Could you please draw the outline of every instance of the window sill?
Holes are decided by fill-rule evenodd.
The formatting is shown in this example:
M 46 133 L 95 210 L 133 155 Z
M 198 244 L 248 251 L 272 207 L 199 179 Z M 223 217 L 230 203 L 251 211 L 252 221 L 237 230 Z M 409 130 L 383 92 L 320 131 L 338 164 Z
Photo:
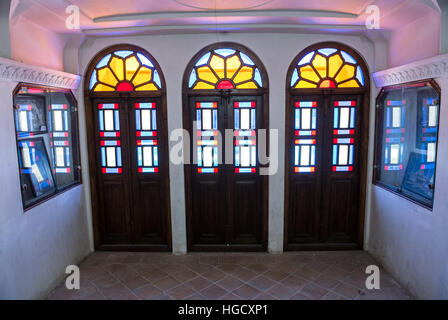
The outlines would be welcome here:
M 54 198 L 77 187 L 78 186 L 82 185 L 82 182 L 77 182 L 63 188 L 63 189 L 57 191 L 42 198 L 41 198 L 34 203 L 31 204 L 25 207 L 24 203 L 23 205 L 23 213 L 26 213 L 32 209 Z
M 432 213 L 433 209 L 433 206 L 428 205 L 421 202 L 402 193 L 398 191 L 394 188 L 378 181 L 372 184 L 394 194 L 400 197 L 417 205 L 425 209 L 426 209 Z

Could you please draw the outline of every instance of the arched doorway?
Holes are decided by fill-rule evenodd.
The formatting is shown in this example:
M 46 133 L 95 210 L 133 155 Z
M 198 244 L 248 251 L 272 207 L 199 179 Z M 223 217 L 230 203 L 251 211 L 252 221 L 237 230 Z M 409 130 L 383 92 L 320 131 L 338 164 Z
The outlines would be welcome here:
M 267 245 L 267 187 L 268 177 L 260 175 L 260 166 L 257 155 L 259 139 L 257 134 L 258 129 L 268 129 L 268 78 L 263 64 L 247 47 L 234 43 L 216 43 L 203 49 L 195 55 L 186 68 L 183 80 L 183 127 L 189 131 L 192 142 L 190 164 L 185 165 L 185 178 L 188 248 L 189 250 L 250 251 L 265 250 Z M 235 136 L 229 137 L 224 134 L 226 129 L 232 129 Z M 232 161 L 223 161 L 228 157 Z
M 365 63 L 361 56 L 349 47 L 333 42 L 314 44 L 302 51 L 292 62 L 287 75 L 286 103 L 285 190 L 285 250 L 310 249 L 349 249 L 362 248 L 363 238 L 363 231 L 369 126 L 369 74 Z
M 171 246 L 169 204 L 169 164 L 167 138 L 165 81 L 158 62 L 144 49 L 130 45 L 116 45 L 103 50 L 94 57 L 87 69 L 84 88 L 89 155 L 89 164 L 91 185 L 93 222 L 96 248 L 107 250 L 170 250 Z

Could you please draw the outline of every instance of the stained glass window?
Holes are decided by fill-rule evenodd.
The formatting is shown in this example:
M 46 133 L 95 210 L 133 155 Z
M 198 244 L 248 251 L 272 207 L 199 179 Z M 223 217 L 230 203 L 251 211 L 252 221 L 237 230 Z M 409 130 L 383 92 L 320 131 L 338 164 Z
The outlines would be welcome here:
M 197 89 L 256 89 L 262 87 L 262 77 L 259 69 L 251 58 L 243 52 L 234 49 L 226 48 L 222 48 L 207 52 L 197 60 L 189 76 L 189 88 L 196 90 Z
M 139 52 L 130 50 L 119 50 L 108 54 L 101 59 L 94 68 L 90 79 L 89 90 L 96 92 L 100 92 L 105 91 L 109 92 L 120 91 L 156 91 L 161 89 L 161 82 L 160 73 L 155 66 L 147 56 Z
M 196 102 L 196 109 L 197 141 L 197 159 L 198 173 L 218 173 L 218 142 L 217 138 L 218 134 L 218 103 L 214 100 L 209 102 Z
M 317 101 L 295 101 L 294 118 L 294 123 L 296 139 L 294 141 L 294 171 L 297 173 L 311 173 L 315 172 L 316 142 L 315 138 L 317 131 Z
M 137 164 L 139 173 L 153 173 L 158 172 L 158 144 L 156 139 L 157 135 L 157 116 L 156 103 L 151 102 L 134 103 L 135 111 L 137 144 Z
M 361 67 L 356 59 L 346 51 L 334 48 L 322 48 L 309 52 L 301 57 L 293 71 L 290 84 L 291 88 L 350 88 L 363 87 L 365 83 L 364 75 Z
M 235 139 L 234 141 L 235 173 L 256 173 L 257 160 L 256 119 L 256 101 L 238 101 L 234 103 L 234 123 Z
M 14 114 L 16 131 L 23 205 L 26 208 L 53 194 L 57 193 L 79 182 L 79 149 L 77 136 L 77 116 L 76 103 L 70 91 L 61 89 L 24 86 L 21 86 L 14 97 Z
M 120 136 L 120 112 L 118 103 L 108 103 L 106 104 L 98 104 L 98 120 L 100 140 L 100 149 L 102 173 L 109 174 L 118 174 L 122 173 L 121 143 Z
M 334 101 L 333 114 L 333 160 L 332 158 L 333 171 L 339 172 L 344 171 L 353 171 L 354 153 L 355 116 L 356 112 L 356 100 L 340 100 L 338 101 Z
M 433 82 L 418 82 L 420 83 L 405 84 L 383 89 L 378 99 L 377 114 L 377 127 L 379 131 L 376 142 L 375 182 L 380 185 L 403 195 L 428 207 L 432 206 L 434 190 L 437 152 L 440 95 Z

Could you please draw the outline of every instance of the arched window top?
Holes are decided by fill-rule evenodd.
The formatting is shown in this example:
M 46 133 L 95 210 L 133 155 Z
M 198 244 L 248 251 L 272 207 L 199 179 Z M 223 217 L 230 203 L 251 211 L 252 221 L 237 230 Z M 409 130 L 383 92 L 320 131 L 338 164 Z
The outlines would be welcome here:
M 156 65 L 148 55 L 138 50 L 128 50 L 117 50 L 107 53 L 96 65 L 91 74 L 89 85 L 89 90 L 93 92 L 138 91 L 156 91 L 162 89 L 162 84 L 159 71 Z
M 225 46 L 220 48 L 211 50 L 201 55 L 196 59 L 189 75 L 188 88 L 193 90 L 208 89 L 258 89 L 263 87 L 263 81 L 260 66 L 255 63 L 253 58 L 249 57 L 250 53 L 245 53 L 238 49 Z
M 359 62 L 353 56 L 353 55 L 342 49 L 331 47 L 323 47 L 313 50 L 307 51 L 299 55 L 298 61 L 293 70 L 290 84 L 291 88 L 357 88 L 365 86 L 365 76 L 362 68 Z

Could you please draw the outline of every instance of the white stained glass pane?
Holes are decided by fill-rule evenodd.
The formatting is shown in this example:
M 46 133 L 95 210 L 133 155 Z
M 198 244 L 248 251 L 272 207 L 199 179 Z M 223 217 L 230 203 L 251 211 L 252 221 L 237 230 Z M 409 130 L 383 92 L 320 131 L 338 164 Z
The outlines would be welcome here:
M 154 166 L 153 165 L 152 148 L 153 147 L 143 147 L 143 166 L 148 167 Z
M 349 122 L 350 108 L 340 108 L 340 124 L 339 128 L 343 128 L 342 129 L 350 127 L 349 126 Z
M 338 160 L 338 165 L 347 165 L 348 163 L 348 156 L 349 146 L 347 145 L 339 145 Z
M 208 109 L 204 109 L 203 111 L 202 109 L 202 120 L 203 130 L 212 130 L 212 110 Z
M 104 110 L 104 121 L 105 125 L 104 126 L 106 131 L 114 131 L 114 114 L 113 110 Z
M 39 168 L 36 164 L 33 164 L 32 167 L 32 171 L 34 175 L 38 182 L 39 183 L 40 183 L 45 180 L 44 179 Z
M 31 162 L 29 149 L 27 145 L 25 145 L 22 149 L 22 153 L 21 151 L 22 157 L 22 166 L 25 168 L 30 168 L 31 166 Z
M 301 110 L 301 129 L 305 130 L 309 130 L 310 129 L 311 115 L 311 109 L 309 108 L 305 108 Z
M 26 132 L 29 130 L 28 127 L 27 111 L 20 111 L 18 112 L 19 118 L 19 131 L 23 131 Z
M 116 148 L 114 147 L 107 147 L 106 149 L 107 167 L 116 167 Z
M 203 166 L 206 167 L 211 167 L 213 164 L 213 147 L 204 147 L 203 150 Z
M 64 167 L 64 148 L 62 147 L 56 147 L 55 150 L 55 154 L 56 166 L 59 167 Z
M 428 126 L 433 127 L 435 127 L 437 124 L 437 107 L 435 106 L 429 106 L 429 113 Z
M 427 162 L 434 162 L 435 160 L 436 147 L 436 143 L 428 143 L 427 146 Z
M 301 146 L 300 155 L 300 165 L 303 166 L 308 166 L 310 163 L 310 146 L 308 145 L 303 145 Z
M 400 145 L 398 144 L 392 144 L 390 147 L 391 150 L 390 155 L 390 163 L 393 164 L 398 164 L 399 162 L 399 157 Z
M 394 128 L 399 127 L 401 127 L 401 108 L 399 107 L 394 107 L 392 111 L 392 125 Z
M 246 130 L 250 128 L 250 110 L 247 108 L 242 108 L 240 112 L 241 117 L 240 122 L 240 127 L 242 130 Z
M 241 146 L 240 149 L 240 158 L 241 166 L 246 167 L 250 166 L 250 147 L 248 146 Z
M 56 110 L 53 112 L 54 122 L 54 130 L 57 131 L 63 131 L 63 124 L 62 111 L 58 110 Z
M 151 130 L 151 110 L 146 109 L 142 109 L 141 112 L 141 126 L 142 130 Z

